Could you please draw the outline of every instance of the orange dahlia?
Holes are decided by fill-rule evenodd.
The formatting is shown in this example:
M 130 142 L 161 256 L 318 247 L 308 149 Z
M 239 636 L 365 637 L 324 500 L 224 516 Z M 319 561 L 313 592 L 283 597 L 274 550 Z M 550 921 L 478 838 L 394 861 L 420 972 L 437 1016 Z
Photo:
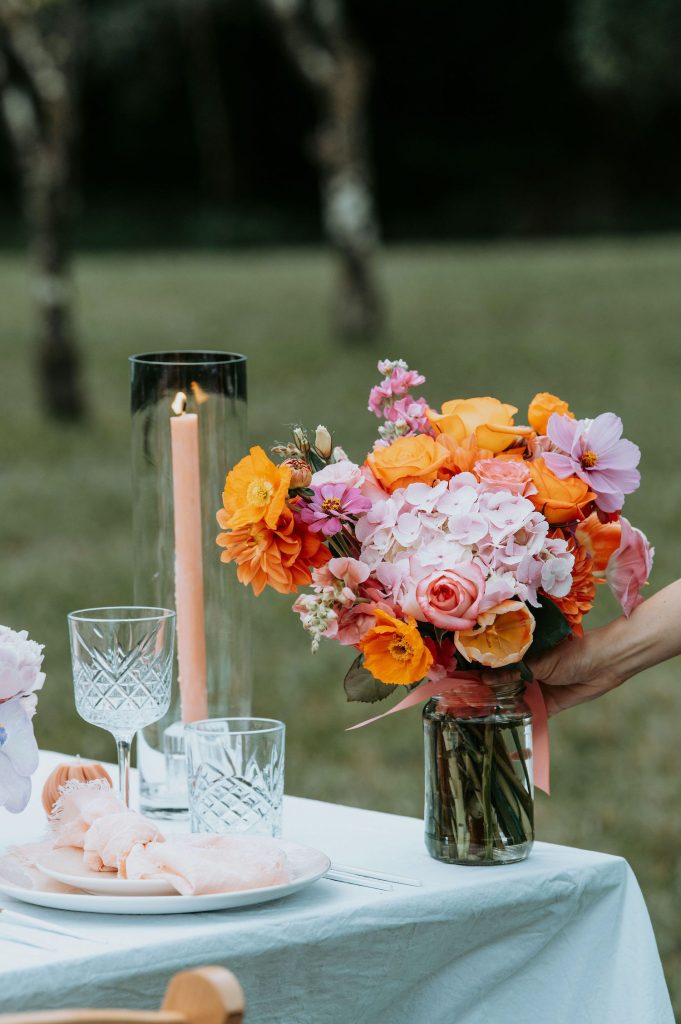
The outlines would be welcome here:
M 236 562 L 238 579 L 245 585 L 251 585 L 256 595 L 260 595 L 267 585 L 281 593 L 295 593 L 299 586 L 309 584 L 311 580 L 310 569 L 320 567 L 331 558 L 331 554 L 317 535 L 310 533 L 303 523 L 297 522 L 290 508 L 285 506 L 273 530 L 262 520 L 233 528 L 231 519 L 223 509 L 218 512 L 218 523 L 229 531 L 218 535 L 217 543 L 226 549 L 221 555 L 221 561 Z
M 374 613 L 376 624 L 365 633 L 359 645 L 364 657 L 364 667 L 381 682 L 393 685 L 408 685 L 424 678 L 433 662 L 433 658 L 418 630 L 415 619 L 409 616 L 406 622 L 395 618 L 383 610 L 375 608 Z
M 578 636 L 582 636 L 584 631 L 581 624 L 583 616 L 591 610 L 595 599 L 596 587 L 596 581 L 593 574 L 594 564 L 591 554 L 586 547 L 579 544 L 573 536 L 567 536 L 568 549 L 575 559 L 572 575 L 573 580 L 570 592 L 563 598 L 550 598 L 567 620 L 573 631 Z M 551 530 L 551 536 L 561 539 L 565 539 L 565 535 L 561 529 Z
M 234 529 L 263 521 L 270 530 L 276 529 L 287 498 L 291 479 L 291 468 L 285 464 L 278 467 L 271 461 L 261 447 L 256 446 L 227 474 L 223 495 L 223 503 L 229 521 L 227 525 Z

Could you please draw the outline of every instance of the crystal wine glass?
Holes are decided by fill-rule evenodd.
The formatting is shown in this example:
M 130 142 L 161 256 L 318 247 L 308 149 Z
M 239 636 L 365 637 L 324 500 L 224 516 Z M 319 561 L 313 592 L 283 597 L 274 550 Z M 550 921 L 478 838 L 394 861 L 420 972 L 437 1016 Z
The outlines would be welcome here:
M 120 793 L 127 807 L 129 803 L 129 780 L 130 750 L 134 733 L 160 719 L 167 711 L 170 703 L 175 625 L 175 611 L 151 607 L 104 607 L 75 611 L 68 614 L 76 707 L 79 714 L 85 721 L 110 731 L 117 742 Z

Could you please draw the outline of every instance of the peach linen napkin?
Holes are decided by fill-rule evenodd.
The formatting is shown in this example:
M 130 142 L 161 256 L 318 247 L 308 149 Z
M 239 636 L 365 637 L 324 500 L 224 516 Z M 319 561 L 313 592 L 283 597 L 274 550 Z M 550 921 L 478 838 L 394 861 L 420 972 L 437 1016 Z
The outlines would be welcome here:
M 182 895 L 194 895 L 245 890 L 287 883 L 291 877 L 288 861 L 285 853 L 275 840 L 263 837 L 204 835 L 174 836 L 164 842 L 153 842 L 145 846 L 140 844 L 133 847 L 120 869 L 121 875 L 129 879 L 163 878 Z
M 56 848 L 71 847 L 83 850 L 83 870 L 118 872 L 121 877 L 131 879 L 166 879 L 182 896 L 236 891 L 287 883 L 292 876 L 285 852 L 274 840 L 262 837 L 203 835 L 173 835 L 167 840 L 152 821 L 127 808 L 114 794 L 106 781 L 99 779 L 89 782 L 70 781 L 65 785 L 49 819 L 50 831 L 43 842 L 10 848 L 0 860 L 0 875 L 17 885 L 48 891 L 72 891 L 42 874 L 35 865 L 47 853 Z

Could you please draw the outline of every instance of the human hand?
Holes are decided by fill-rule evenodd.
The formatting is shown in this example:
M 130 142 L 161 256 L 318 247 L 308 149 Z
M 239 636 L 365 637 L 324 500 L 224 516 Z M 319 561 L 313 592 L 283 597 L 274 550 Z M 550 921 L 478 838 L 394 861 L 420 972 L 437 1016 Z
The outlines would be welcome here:
M 624 679 L 614 670 L 614 659 L 609 654 L 610 646 L 606 628 L 586 633 L 582 638 L 571 637 L 550 650 L 529 659 L 527 663 L 535 678 L 540 683 L 549 716 L 554 715 L 563 710 L 597 698 L 620 684 Z M 484 672 L 482 678 L 488 685 L 510 683 L 521 680 L 518 668 L 511 668 L 504 672 Z

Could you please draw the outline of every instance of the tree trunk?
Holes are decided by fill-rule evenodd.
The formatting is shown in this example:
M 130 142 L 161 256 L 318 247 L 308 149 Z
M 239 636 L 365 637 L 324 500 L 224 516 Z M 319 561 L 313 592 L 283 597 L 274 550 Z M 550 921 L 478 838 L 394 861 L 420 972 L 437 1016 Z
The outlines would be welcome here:
M 370 166 L 366 109 L 370 71 L 369 60 L 345 29 L 341 0 L 294 0 L 285 4 L 275 0 L 266 1 L 279 26 L 286 49 L 301 75 L 314 92 L 319 112 L 320 124 L 314 139 L 313 154 L 320 171 L 320 191 L 325 230 L 338 255 L 338 271 L 333 320 L 336 331 L 347 340 L 368 340 L 379 332 L 383 318 L 383 308 L 374 274 L 373 262 L 378 236 Z
M 74 118 L 68 73 L 69 60 L 74 49 L 75 8 L 66 0 L 60 9 L 51 4 L 50 15 L 59 17 L 42 36 L 39 11 L 34 7 L 23 7 L 17 2 L 0 12 L 0 72 L 0 104 L 15 151 L 21 179 L 32 264 L 32 287 L 36 318 L 36 359 L 40 396 L 46 412 L 55 418 L 73 420 L 82 417 L 85 407 L 79 374 L 79 359 L 73 330 L 71 271 L 69 241 L 70 211 L 70 152 Z M 3 57 L 2 47 L 21 74 L 12 75 L 9 60 Z

